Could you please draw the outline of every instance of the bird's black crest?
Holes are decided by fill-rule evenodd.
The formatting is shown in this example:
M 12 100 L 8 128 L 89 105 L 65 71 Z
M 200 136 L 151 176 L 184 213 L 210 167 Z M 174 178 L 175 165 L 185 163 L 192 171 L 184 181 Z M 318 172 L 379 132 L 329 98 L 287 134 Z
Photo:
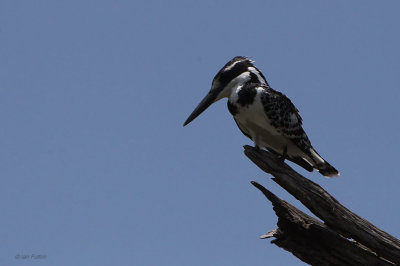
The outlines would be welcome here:
M 214 81 L 217 80 L 220 82 L 220 86 L 222 87 L 226 86 L 229 82 L 241 74 L 247 71 L 249 67 L 254 67 L 252 63 L 252 61 L 245 57 L 241 56 L 236 56 L 238 57 L 235 57 L 226 64 L 224 66 L 217 74 L 214 79 Z M 233 65 L 235 65 L 231 68 L 228 68 Z

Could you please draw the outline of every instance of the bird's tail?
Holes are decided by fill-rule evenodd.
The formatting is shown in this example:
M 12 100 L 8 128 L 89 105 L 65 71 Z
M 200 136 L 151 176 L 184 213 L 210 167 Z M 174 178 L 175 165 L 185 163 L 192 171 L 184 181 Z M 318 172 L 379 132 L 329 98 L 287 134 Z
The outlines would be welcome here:
M 324 161 L 324 163 L 315 165 L 315 169 L 317 170 L 323 175 L 327 177 L 332 177 L 339 176 L 340 174 L 333 166 L 328 163 L 329 162 Z
M 311 155 L 311 159 L 315 162 L 314 163 L 313 167 L 317 170 L 324 176 L 328 177 L 332 177 L 339 176 L 340 174 L 338 170 L 336 169 L 326 161 L 312 148 L 310 150 L 312 157 Z

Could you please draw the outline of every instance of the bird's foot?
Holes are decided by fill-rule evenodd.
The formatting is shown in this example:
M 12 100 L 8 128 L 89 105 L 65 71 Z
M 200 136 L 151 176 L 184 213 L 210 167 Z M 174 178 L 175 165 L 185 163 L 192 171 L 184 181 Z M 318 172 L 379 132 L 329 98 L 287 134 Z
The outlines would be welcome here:
M 280 157 L 279 155 L 279 160 L 283 163 L 287 157 L 287 146 L 285 146 L 283 152 L 283 153 Z

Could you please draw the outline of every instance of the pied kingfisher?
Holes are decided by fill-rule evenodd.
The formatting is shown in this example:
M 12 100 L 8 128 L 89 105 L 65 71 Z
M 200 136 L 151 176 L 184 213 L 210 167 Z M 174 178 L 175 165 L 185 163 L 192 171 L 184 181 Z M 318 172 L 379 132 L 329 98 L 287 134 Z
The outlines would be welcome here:
M 318 170 L 322 175 L 329 177 L 338 176 L 339 172 L 320 156 L 312 146 L 308 137 L 302 127 L 302 120 L 297 109 L 290 100 L 283 94 L 270 88 L 263 74 L 254 66 L 253 61 L 245 57 L 237 56 L 231 60 L 217 73 L 212 82 L 212 86 L 209 92 L 186 120 L 184 126 L 188 124 L 198 116 L 213 103 L 223 98 L 228 97 L 228 108 L 238 126 L 242 133 L 251 139 L 257 148 L 266 149 L 283 159 L 287 159 L 297 164 L 310 172 L 314 169 Z

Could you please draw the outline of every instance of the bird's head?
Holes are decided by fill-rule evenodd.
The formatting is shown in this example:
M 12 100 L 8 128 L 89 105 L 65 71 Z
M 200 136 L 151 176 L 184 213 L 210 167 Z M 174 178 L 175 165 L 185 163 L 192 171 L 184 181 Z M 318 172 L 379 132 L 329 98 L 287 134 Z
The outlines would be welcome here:
M 268 84 L 265 78 L 261 72 L 253 65 L 253 61 L 245 57 L 241 56 L 237 56 L 232 59 L 217 73 L 212 82 L 211 90 L 208 93 L 187 119 L 184 124 L 184 126 L 188 124 L 198 116 L 204 111 L 213 103 L 223 98 L 227 97 L 231 94 L 232 90 L 242 86 L 248 83 L 255 83 L 263 85 L 268 86 Z

